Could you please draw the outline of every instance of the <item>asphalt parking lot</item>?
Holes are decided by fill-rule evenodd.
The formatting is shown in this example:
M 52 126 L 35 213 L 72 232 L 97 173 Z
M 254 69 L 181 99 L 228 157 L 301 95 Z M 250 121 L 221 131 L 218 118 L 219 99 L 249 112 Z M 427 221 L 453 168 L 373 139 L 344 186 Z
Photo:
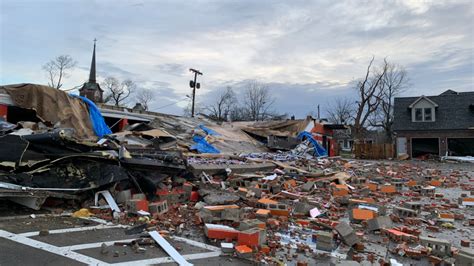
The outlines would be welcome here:
M 0 218 L 0 265 L 158 265 L 177 265 L 171 257 L 161 248 L 157 245 L 147 245 L 145 250 L 135 251 L 129 246 L 113 244 L 117 242 L 129 242 L 139 237 L 139 235 L 128 235 L 124 233 L 125 226 L 109 224 L 104 221 L 98 220 L 94 221 L 64 216 L 54 216 L 42 214 L 37 214 L 34 219 L 28 215 L 5 216 Z M 184 238 L 175 237 L 167 241 L 189 262 L 195 265 L 245 265 L 250 263 L 235 258 L 221 257 L 221 253 L 219 248 Z M 44 234 L 39 232 L 44 231 L 49 232 Z M 102 247 L 105 242 L 106 247 Z

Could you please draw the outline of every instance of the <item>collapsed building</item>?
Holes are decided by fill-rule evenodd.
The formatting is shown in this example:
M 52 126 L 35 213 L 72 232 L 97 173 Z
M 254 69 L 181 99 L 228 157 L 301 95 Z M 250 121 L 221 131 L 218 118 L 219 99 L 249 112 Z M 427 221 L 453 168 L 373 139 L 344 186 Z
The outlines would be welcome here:
M 41 85 L 23 84 L 0 86 L 0 197 L 36 210 L 63 202 L 74 210 L 73 217 L 91 216 L 127 226 L 126 233 L 138 235 L 134 247 L 147 244 L 151 238 L 169 253 L 169 244 L 159 233 L 181 235 L 185 231 L 196 233 L 198 240 L 202 238 L 219 250 L 216 254 L 238 257 L 255 263 L 280 264 L 296 262 L 300 265 L 361 265 L 372 263 L 400 265 L 418 261 L 449 265 L 471 265 L 474 259 L 467 228 L 474 225 L 473 173 L 450 168 L 439 170 L 403 162 L 359 161 L 337 157 L 337 143 L 333 135 L 335 130 L 344 130 L 345 125 L 334 125 L 318 119 L 254 122 L 216 123 L 203 117 L 189 118 L 102 104 L 102 91 L 95 79 L 95 47 L 90 76 L 78 96 Z M 185 266 L 185 259 L 174 249 L 172 258 Z

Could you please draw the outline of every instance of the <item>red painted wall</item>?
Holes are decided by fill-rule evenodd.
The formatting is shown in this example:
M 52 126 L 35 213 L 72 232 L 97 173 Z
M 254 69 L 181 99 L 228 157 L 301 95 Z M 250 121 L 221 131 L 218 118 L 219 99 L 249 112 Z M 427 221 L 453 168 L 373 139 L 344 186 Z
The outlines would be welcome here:
M 7 114 L 8 106 L 0 104 L 0 118 L 1 118 L 6 121 L 7 119 Z
M 323 145 L 323 136 L 326 136 L 327 142 L 328 157 L 329 156 L 337 156 L 337 147 L 334 139 L 333 138 L 333 130 L 330 129 L 326 127 L 324 127 L 324 124 L 317 123 L 315 122 L 311 132 L 312 133 L 314 138 L 322 145 Z

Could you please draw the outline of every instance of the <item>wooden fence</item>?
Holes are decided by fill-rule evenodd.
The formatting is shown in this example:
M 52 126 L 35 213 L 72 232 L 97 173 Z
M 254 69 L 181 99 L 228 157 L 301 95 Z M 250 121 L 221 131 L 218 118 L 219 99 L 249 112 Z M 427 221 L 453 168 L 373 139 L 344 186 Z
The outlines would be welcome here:
M 359 144 L 354 144 L 354 153 L 356 158 L 359 159 L 383 159 L 394 158 L 395 156 L 395 145 L 393 144 L 375 144 L 361 143 Z

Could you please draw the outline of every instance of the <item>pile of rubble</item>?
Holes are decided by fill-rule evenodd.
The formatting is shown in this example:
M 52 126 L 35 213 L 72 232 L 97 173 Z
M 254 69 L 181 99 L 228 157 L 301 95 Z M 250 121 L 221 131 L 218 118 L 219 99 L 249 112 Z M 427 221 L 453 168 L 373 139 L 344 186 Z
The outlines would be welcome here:
M 474 171 L 457 170 L 445 164 L 443 170 L 433 163 L 415 164 L 409 161 L 355 161 L 323 156 L 324 151 L 308 134 L 291 149 L 284 152 L 271 152 L 258 145 L 251 152 L 219 153 L 223 149 L 232 149 L 230 138 L 238 145 L 243 142 L 233 137 L 226 136 L 215 127 L 204 125 L 203 121 L 194 121 L 179 127 L 158 119 L 152 123 L 139 123 L 131 125 L 119 132 L 101 134 L 97 132 L 98 122 L 75 124 L 77 109 L 68 115 L 60 115 L 50 121 L 44 118 L 51 113 L 34 106 L 29 106 L 36 111 L 30 120 L 20 120 L 15 123 L 0 121 L 0 196 L 33 209 L 63 207 L 74 208 L 73 217 L 90 217 L 128 226 L 126 233 L 141 236 L 134 240 L 116 245 L 126 245 L 136 252 L 146 252 L 145 246 L 159 244 L 177 263 L 187 265 L 186 260 L 165 240 L 175 237 L 204 242 L 219 248 L 223 256 L 238 257 L 255 263 L 311 265 L 319 264 L 352 265 L 375 263 L 382 265 L 401 265 L 420 261 L 437 265 L 473 265 L 474 251 L 470 247 L 471 228 L 474 224 L 472 207 L 474 203 Z M 72 97 L 69 101 L 91 112 L 81 99 Z M 58 99 L 65 96 L 58 91 L 52 94 Z

